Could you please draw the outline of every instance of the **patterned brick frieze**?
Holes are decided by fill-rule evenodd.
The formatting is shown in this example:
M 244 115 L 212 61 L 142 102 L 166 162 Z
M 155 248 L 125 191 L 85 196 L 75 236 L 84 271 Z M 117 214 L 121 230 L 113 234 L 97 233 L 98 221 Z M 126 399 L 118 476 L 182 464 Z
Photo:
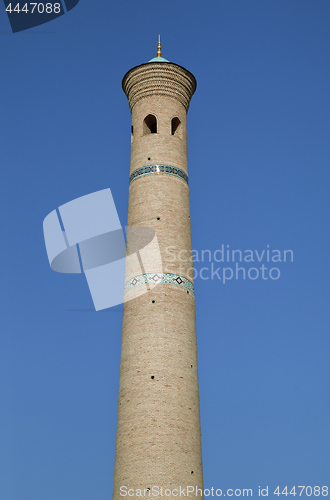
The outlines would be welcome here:
M 188 279 L 182 276 L 176 274 L 168 273 L 146 273 L 134 277 L 130 279 L 125 283 L 125 287 L 124 289 L 125 293 L 140 285 L 153 284 L 160 284 L 160 283 L 178 286 L 194 294 L 194 286 L 192 282 Z
M 150 165 L 141 167 L 133 171 L 131 175 L 129 180 L 130 184 L 136 179 L 148 175 L 157 174 L 161 174 L 170 175 L 183 180 L 188 184 L 188 175 L 184 171 L 179 168 L 167 165 L 162 165 L 158 164 L 156 165 Z

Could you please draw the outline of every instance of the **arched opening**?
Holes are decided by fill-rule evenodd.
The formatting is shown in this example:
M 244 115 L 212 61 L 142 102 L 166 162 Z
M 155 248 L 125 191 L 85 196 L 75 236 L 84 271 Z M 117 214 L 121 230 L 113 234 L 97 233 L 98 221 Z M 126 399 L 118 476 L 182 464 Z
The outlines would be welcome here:
M 174 117 L 171 121 L 171 134 L 180 138 L 181 138 L 181 122 L 179 118 L 178 117 Z
M 157 119 L 154 115 L 150 114 L 146 116 L 146 117 L 144 120 L 144 135 L 149 134 L 156 134 L 157 132 Z
M 134 128 L 132 124 L 131 126 L 131 144 L 133 142 L 134 130 Z

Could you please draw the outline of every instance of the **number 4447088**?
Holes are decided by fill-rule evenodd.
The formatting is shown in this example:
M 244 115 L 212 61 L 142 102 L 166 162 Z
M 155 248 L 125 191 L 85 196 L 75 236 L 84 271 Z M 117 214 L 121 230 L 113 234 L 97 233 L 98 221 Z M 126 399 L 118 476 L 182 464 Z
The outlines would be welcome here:
M 20 4 L 18 2 L 14 8 L 12 8 L 12 4 L 11 4 L 10 2 L 6 9 L 6 11 L 10 13 L 14 12 L 18 13 L 23 12 L 27 13 L 29 12 L 34 13 L 35 9 L 37 9 L 36 12 L 41 13 L 60 13 L 61 11 L 61 4 L 59 3 L 45 3 L 47 4 L 41 3 L 25 3 L 22 8 L 20 8 Z M 27 7 L 30 6 L 30 8 Z
M 280 492 L 279 485 L 273 493 L 279 496 L 280 495 L 295 495 L 299 494 L 299 496 L 302 496 L 302 493 L 305 491 L 306 496 L 328 496 L 328 486 L 322 486 L 324 487 L 316 486 L 313 487 L 309 486 L 300 486 L 296 487 L 301 490 L 297 492 L 296 493 L 296 489 L 295 485 L 289 492 L 287 486 L 281 491 Z

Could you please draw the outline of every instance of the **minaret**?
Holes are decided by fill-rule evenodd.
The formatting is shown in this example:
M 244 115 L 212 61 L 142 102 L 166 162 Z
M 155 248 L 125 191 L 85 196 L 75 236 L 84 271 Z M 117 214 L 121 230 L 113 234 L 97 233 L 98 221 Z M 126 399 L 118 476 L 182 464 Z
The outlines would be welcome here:
M 143 272 L 137 276 L 126 276 L 126 301 L 140 284 L 160 284 L 148 292 L 124 303 L 114 487 L 114 500 L 122 499 L 129 487 L 135 493 L 138 488 L 146 498 L 153 487 L 172 490 L 192 486 L 199 488 L 198 494 L 190 492 L 189 498 L 200 497 L 203 486 L 197 358 L 195 309 L 193 277 L 187 156 L 186 116 L 191 98 L 196 88 L 196 78 L 186 69 L 163 58 L 159 38 L 157 56 L 146 63 L 132 68 L 123 78 L 123 89 L 128 99 L 132 115 L 128 226 L 147 226 L 156 232 L 164 269 L 153 269 L 151 273 Z

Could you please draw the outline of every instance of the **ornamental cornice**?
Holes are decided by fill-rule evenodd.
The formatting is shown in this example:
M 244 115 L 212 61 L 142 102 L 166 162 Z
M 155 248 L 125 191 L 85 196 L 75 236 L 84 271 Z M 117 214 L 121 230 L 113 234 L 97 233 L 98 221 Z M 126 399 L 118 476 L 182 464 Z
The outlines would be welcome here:
M 188 111 L 190 100 L 196 89 L 196 79 L 189 71 L 182 67 L 173 63 L 156 62 L 154 63 L 147 63 L 133 68 L 127 72 L 123 79 L 122 86 L 125 93 L 128 99 L 131 110 L 138 101 L 155 95 L 171 97 L 179 101 L 185 108 Z

